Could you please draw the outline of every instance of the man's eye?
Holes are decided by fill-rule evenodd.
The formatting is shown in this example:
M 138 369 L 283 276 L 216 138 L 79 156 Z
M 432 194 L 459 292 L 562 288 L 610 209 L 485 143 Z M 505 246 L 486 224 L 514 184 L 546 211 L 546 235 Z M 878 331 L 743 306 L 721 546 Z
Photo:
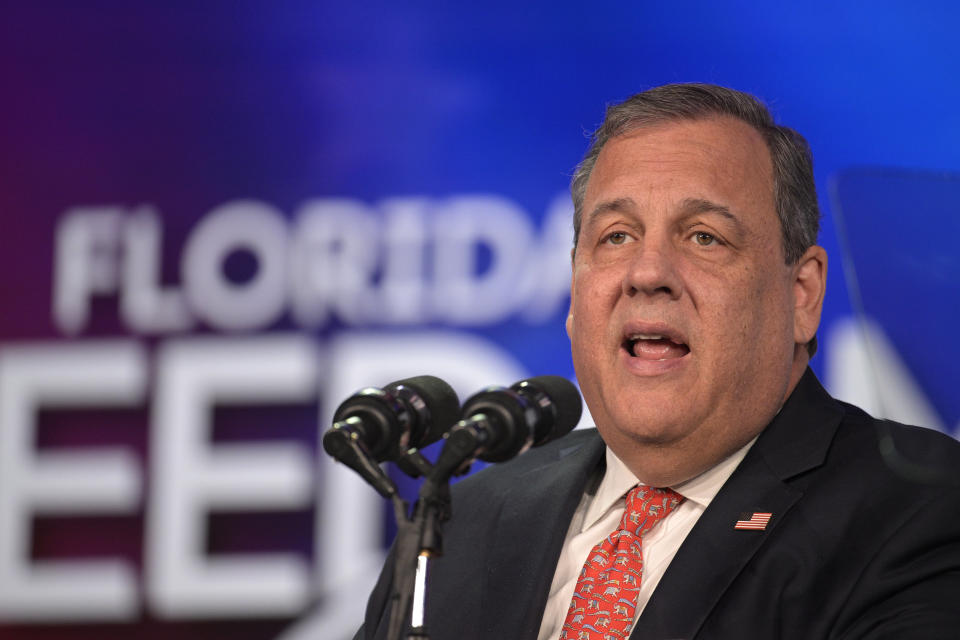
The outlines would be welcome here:
M 610 244 L 617 245 L 623 244 L 627 241 L 628 237 L 626 233 L 622 232 L 613 232 L 606 236 L 605 241 Z
M 697 244 L 701 246 L 710 246 L 719 243 L 715 236 L 705 232 L 698 232 L 694 234 L 694 239 Z

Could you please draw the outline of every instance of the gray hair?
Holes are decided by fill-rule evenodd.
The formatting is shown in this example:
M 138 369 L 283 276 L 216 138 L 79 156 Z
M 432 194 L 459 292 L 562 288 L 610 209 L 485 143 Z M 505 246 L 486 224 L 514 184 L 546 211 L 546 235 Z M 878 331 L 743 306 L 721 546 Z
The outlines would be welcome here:
M 680 120 L 695 120 L 718 115 L 732 116 L 750 125 L 763 136 L 770 154 L 773 167 L 774 197 L 781 228 L 786 264 L 795 264 L 809 247 L 815 244 L 818 235 L 820 215 L 813 175 L 812 156 L 806 140 L 793 129 L 777 125 L 767 108 L 753 95 L 715 85 L 693 83 L 664 85 L 637 94 L 620 103 L 608 107 L 602 125 L 593 133 L 587 153 L 575 170 L 570 186 L 574 209 L 574 247 L 578 241 L 583 212 L 583 205 L 587 184 L 602 148 L 612 138 L 645 126 Z

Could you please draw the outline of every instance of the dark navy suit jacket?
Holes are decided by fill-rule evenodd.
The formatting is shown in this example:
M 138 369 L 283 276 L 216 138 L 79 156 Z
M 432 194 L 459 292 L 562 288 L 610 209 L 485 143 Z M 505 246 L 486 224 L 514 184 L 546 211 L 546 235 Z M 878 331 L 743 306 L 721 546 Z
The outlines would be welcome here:
M 690 532 L 658 585 L 630 637 L 635 640 L 752 638 L 808 640 L 822 638 L 960 639 L 960 442 L 930 430 L 874 420 L 856 407 L 831 399 L 809 369 L 777 417 L 765 430 Z M 433 561 L 427 603 L 427 629 L 432 640 L 535 640 L 566 531 L 586 485 L 604 463 L 604 445 L 595 430 L 582 430 L 467 478 L 453 487 L 453 516 L 444 529 L 444 556 Z M 391 576 L 389 562 L 369 601 L 366 619 L 356 638 L 384 638 Z M 736 530 L 735 522 L 754 511 L 774 514 L 765 530 Z

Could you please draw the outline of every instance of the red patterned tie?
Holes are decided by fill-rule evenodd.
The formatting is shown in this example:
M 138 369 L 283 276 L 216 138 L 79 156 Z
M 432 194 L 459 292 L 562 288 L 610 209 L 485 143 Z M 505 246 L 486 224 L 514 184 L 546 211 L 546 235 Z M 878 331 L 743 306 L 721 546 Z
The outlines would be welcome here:
M 643 567 L 641 536 L 675 508 L 683 498 L 672 490 L 640 485 L 630 490 L 626 497 L 626 507 L 617 530 L 592 549 L 580 574 L 560 636 L 560 640 L 621 640 L 629 636 L 637 603 Z

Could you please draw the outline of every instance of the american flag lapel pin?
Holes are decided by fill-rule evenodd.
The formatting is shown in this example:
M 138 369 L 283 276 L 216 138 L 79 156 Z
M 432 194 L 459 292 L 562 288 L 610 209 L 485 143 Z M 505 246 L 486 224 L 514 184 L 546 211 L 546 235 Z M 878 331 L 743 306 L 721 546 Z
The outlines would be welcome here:
M 736 521 L 734 529 L 739 530 L 765 530 L 772 516 L 772 513 L 764 512 L 753 512 L 751 513 L 745 513 L 741 514 L 741 519 Z

